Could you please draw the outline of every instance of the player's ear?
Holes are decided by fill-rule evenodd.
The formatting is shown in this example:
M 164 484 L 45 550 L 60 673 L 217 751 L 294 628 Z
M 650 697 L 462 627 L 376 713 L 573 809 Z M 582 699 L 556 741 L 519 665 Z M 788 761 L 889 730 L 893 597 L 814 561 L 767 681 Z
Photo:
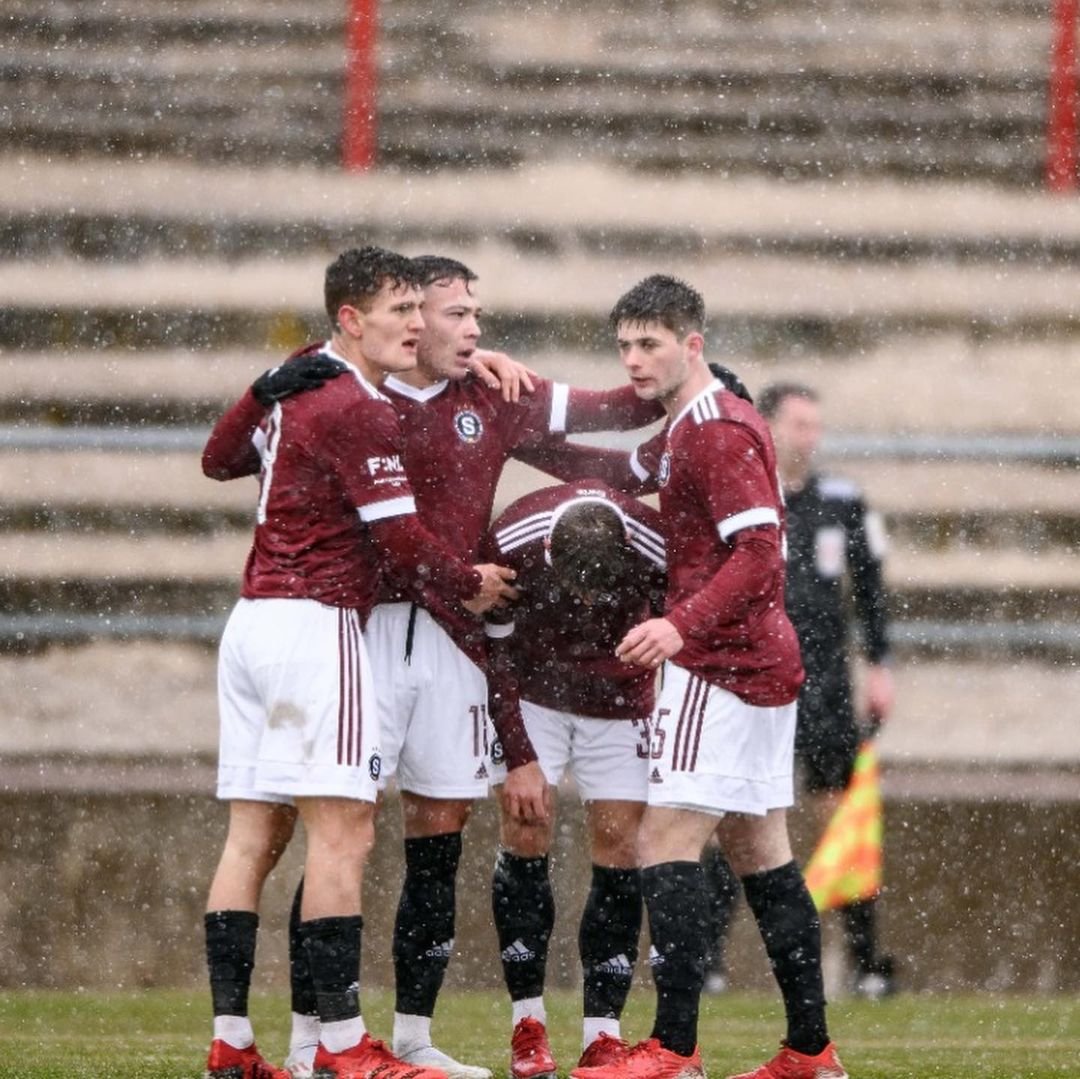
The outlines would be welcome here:
M 337 313 L 337 322 L 339 327 L 350 336 L 358 338 L 362 337 L 364 326 L 364 316 L 361 310 L 349 304 L 342 304 Z
M 687 334 L 684 339 L 683 344 L 688 356 L 691 360 L 699 358 L 703 355 L 704 345 L 704 339 L 702 334 L 697 332 L 692 332 Z

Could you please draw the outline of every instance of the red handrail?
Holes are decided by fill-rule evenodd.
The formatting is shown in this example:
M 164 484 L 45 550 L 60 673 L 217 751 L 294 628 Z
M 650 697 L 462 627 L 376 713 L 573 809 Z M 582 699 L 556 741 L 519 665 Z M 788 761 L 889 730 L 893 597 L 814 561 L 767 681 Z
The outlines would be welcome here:
M 1072 191 L 1077 185 L 1077 129 L 1076 29 L 1079 0 L 1054 0 L 1053 13 L 1053 37 L 1049 83 L 1046 182 L 1049 189 L 1058 192 Z
M 343 112 L 343 166 L 350 170 L 368 170 L 375 164 L 377 153 L 377 58 L 376 51 L 378 12 L 378 0 L 350 0 L 346 28 L 346 64 Z

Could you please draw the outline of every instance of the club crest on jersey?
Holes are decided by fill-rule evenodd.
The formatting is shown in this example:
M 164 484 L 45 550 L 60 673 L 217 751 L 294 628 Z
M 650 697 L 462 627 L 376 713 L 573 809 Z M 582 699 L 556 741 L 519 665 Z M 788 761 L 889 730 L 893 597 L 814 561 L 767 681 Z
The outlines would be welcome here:
M 372 753 L 368 761 L 369 775 L 373 781 L 377 781 L 381 773 L 381 756 L 377 753 Z
M 670 479 L 671 465 L 670 452 L 664 452 L 658 463 L 657 481 L 660 486 L 666 486 Z
M 472 444 L 478 442 L 483 433 L 483 423 L 479 415 L 471 410 L 462 410 L 455 414 L 453 422 L 456 433 L 463 442 Z

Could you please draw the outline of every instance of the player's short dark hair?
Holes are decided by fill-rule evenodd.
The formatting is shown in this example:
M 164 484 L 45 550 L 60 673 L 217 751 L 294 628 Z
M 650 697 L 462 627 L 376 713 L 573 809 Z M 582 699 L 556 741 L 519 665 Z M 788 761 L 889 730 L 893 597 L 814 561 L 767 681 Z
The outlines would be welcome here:
M 669 275 L 655 274 L 639 282 L 617 301 L 609 316 L 610 327 L 615 330 L 621 322 L 641 324 L 653 322 L 659 323 L 680 337 L 691 332 L 703 333 L 705 323 L 705 307 L 703 298 L 699 292 L 686 282 Z
M 794 381 L 779 381 L 768 385 L 759 393 L 757 400 L 757 409 L 764 418 L 771 419 L 775 417 L 786 399 L 793 397 L 817 403 L 820 398 L 816 390 L 806 384 Z
M 348 304 L 365 310 L 387 281 L 394 288 L 417 284 L 417 277 L 410 258 L 377 246 L 369 245 L 344 251 L 327 267 L 324 284 L 325 306 L 332 325 L 337 325 L 337 316 L 341 305 Z
M 478 279 L 477 274 L 462 262 L 448 257 L 436 255 L 420 255 L 412 259 L 419 285 L 425 287 L 437 282 L 451 282 L 457 280 L 463 281 L 467 286 Z
M 556 579 L 569 591 L 579 594 L 610 594 L 630 580 L 634 569 L 635 555 L 628 539 L 624 520 L 613 505 L 597 500 L 587 500 L 572 506 L 559 516 L 550 534 L 550 557 Z

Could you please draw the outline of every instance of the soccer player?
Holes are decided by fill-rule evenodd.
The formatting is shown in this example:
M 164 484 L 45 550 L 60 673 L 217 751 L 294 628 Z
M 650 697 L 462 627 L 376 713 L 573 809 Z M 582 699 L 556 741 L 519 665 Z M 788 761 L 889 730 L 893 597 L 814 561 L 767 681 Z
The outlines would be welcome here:
M 471 566 L 420 526 L 403 462 L 399 417 L 376 388 L 388 372 L 412 369 L 423 322 L 413 265 L 401 255 L 371 247 L 346 251 L 326 269 L 325 300 L 333 332 L 323 351 L 348 370 L 316 390 L 274 402 L 260 439 L 261 477 L 254 540 L 244 572 L 242 593 L 222 636 L 219 664 L 221 727 L 218 796 L 230 804 L 228 836 L 208 895 L 206 945 L 214 1014 L 214 1035 L 206 1070 L 211 1079 L 288 1079 L 288 1073 L 267 1064 L 257 1051 L 247 1009 L 262 886 L 291 836 L 297 811 L 307 830 L 306 879 L 299 930 L 320 1013 L 320 1041 L 313 1065 L 325 1077 L 360 1079 L 377 1070 L 382 1079 L 443 1079 L 441 1072 L 403 1064 L 366 1033 L 359 1007 L 361 873 L 373 840 L 373 814 L 380 760 L 372 677 L 361 629 L 375 598 L 381 566 L 479 613 L 508 594 L 509 572 L 494 566 Z M 215 446 L 262 404 L 246 398 L 212 433 L 203 461 L 208 475 L 219 475 Z
M 799 636 L 807 676 L 799 697 L 795 750 L 806 788 L 823 823 L 832 815 L 852 775 L 860 739 L 854 706 L 850 671 L 849 628 L 853 613 L 859 625 L 862 650 L 868 662 L 860 710 L 872 730 L 889 716 L 894 700 L 893 676 L 888 664 L 887 601 L 882 569 L 886 538 L 879 515 L 869 510 L 858 488 L 848 480 L 819 472 L 814 465 L 823 430 L 820 401 L 814 388 L 798 383 L 781 381 L 763 389 L 758 408 L 769 423 L 774 440 L 785 500 L 789 548 L 786 595 L 786 608 Z M 892 957 L 878 954 L 874 898 L 850 902 L 840 910 L 854 972 L 853 987 L 856 995 L 874 999 L 896 991 Z M 710 866 L 716 903 L 718 947 L 711 976 L 723 975 L 722 943 L 738 888 L 722 858 L 714 858 Z
M 393 1049 L 408 1062 L 438 1067 L 455 1079 L 487 1079 L 488 1070 L 457 1061 L 433 1045 L 431 1020 L 452 949 L 455 918 L 455 885 L 464 827 L 475 799 L 488 795 L 491 733 L 488 715 L 483 622 L 458 603 L 427 587 L 418 599 L 408 582 L 386 580 L 364 633 L 374 666 L 382 675 L 376 694 L 382 739 L 383 779 L 396 775 L 404 817 L 405 872 L 393 939 L 396 992 Z M 437 255 L 412 260 L 424 297 L 424 329 L 419 333 L 417 367 L 387 377 L 381 388 L 398 413 L 405 434 L 405 466 L 422 521 L 462 558 L 475 559 L 488 525 L 502 465 L 512 456 L 539 466 L 559 455 L 564 432 L 640 426 L 659 418 L 660 410 L 624 387 L 611 391 L 585 391 L 539 379 L 533 391 L 516 403 L 469 374 L 480 334 L 476 275 L 460 262 Z M 298 1078 L 307 1074 L 314 1029 L 312 995 L 305 990 L 302 952 L 294 964 L 294 1022 L 289 1064 Z M 217 446 L 224 465 L 244 457 L 253 426 L 233 429 L 231 443 Z
M 715 380 L 703 361 L 704 304 L 698 292 L 678 279 L 658 274 L 639 283 L 616 302 L 611 318 L 624 366 L 639 397 L 661 402 L 669 418 L 658 474 L 669 580 L 664 617 L 649 619 L 632 628 L 618 645 L 617 655 L 640 668 L 664 670 L 663 686 L 651 721 L 652 767 L 640 838 L 643 895 L 652 939 L 651 963 L 658 993 L 653 1034 L 609 1066 L 574 1069 L 575 1079 L 689 1079 L 703 1075 L 696 1025 L 704 973 L 708 899 L 700 857 L 705 842 L 714 834 L 743 884 L 784 1001 L 788 1027 L 780 1054 L 742 1079 L 846 1079 L 827 1032 L 817 913 L 791 852 L 785 814 L 793 799 L 792 763 L 797 693 L 803 677 L 797 638 L 784 610 L 783 507 L 772 440 L 761 415 Z
M 543 992 L 548 942 L 554 926 L 554 904 L 547 866 L 554 826 L 550 789 L 569 768 L 586 807 L 593 879 L 580 923 L 579 946 L 584 978 L 582 1064 L 600 1064 L 627 1046 L 620 1038 L 620 1020 L 636 962 L 642 911 L 636 837 L 646 797 L 648 777 L 648 718 L 653 706 L 655 672 L 621 663 L 613 651 L 628 629 L 660 607 L 665 586 L 663 545 L 657 511 L 600 483 L 589 480 L 537 490 L 511 504 L 492 525 L 483 554 L 515 570 L 519 598 L 509 607 L 488 613 L 490 709 L 499 740 L 496 749 L 502 845 L 493 877 L 493 914 L 513 1009 L 514 1033 L 510 1074 L 515 1079 L 555 1076 L 556 1067 L 547 1037 Z

